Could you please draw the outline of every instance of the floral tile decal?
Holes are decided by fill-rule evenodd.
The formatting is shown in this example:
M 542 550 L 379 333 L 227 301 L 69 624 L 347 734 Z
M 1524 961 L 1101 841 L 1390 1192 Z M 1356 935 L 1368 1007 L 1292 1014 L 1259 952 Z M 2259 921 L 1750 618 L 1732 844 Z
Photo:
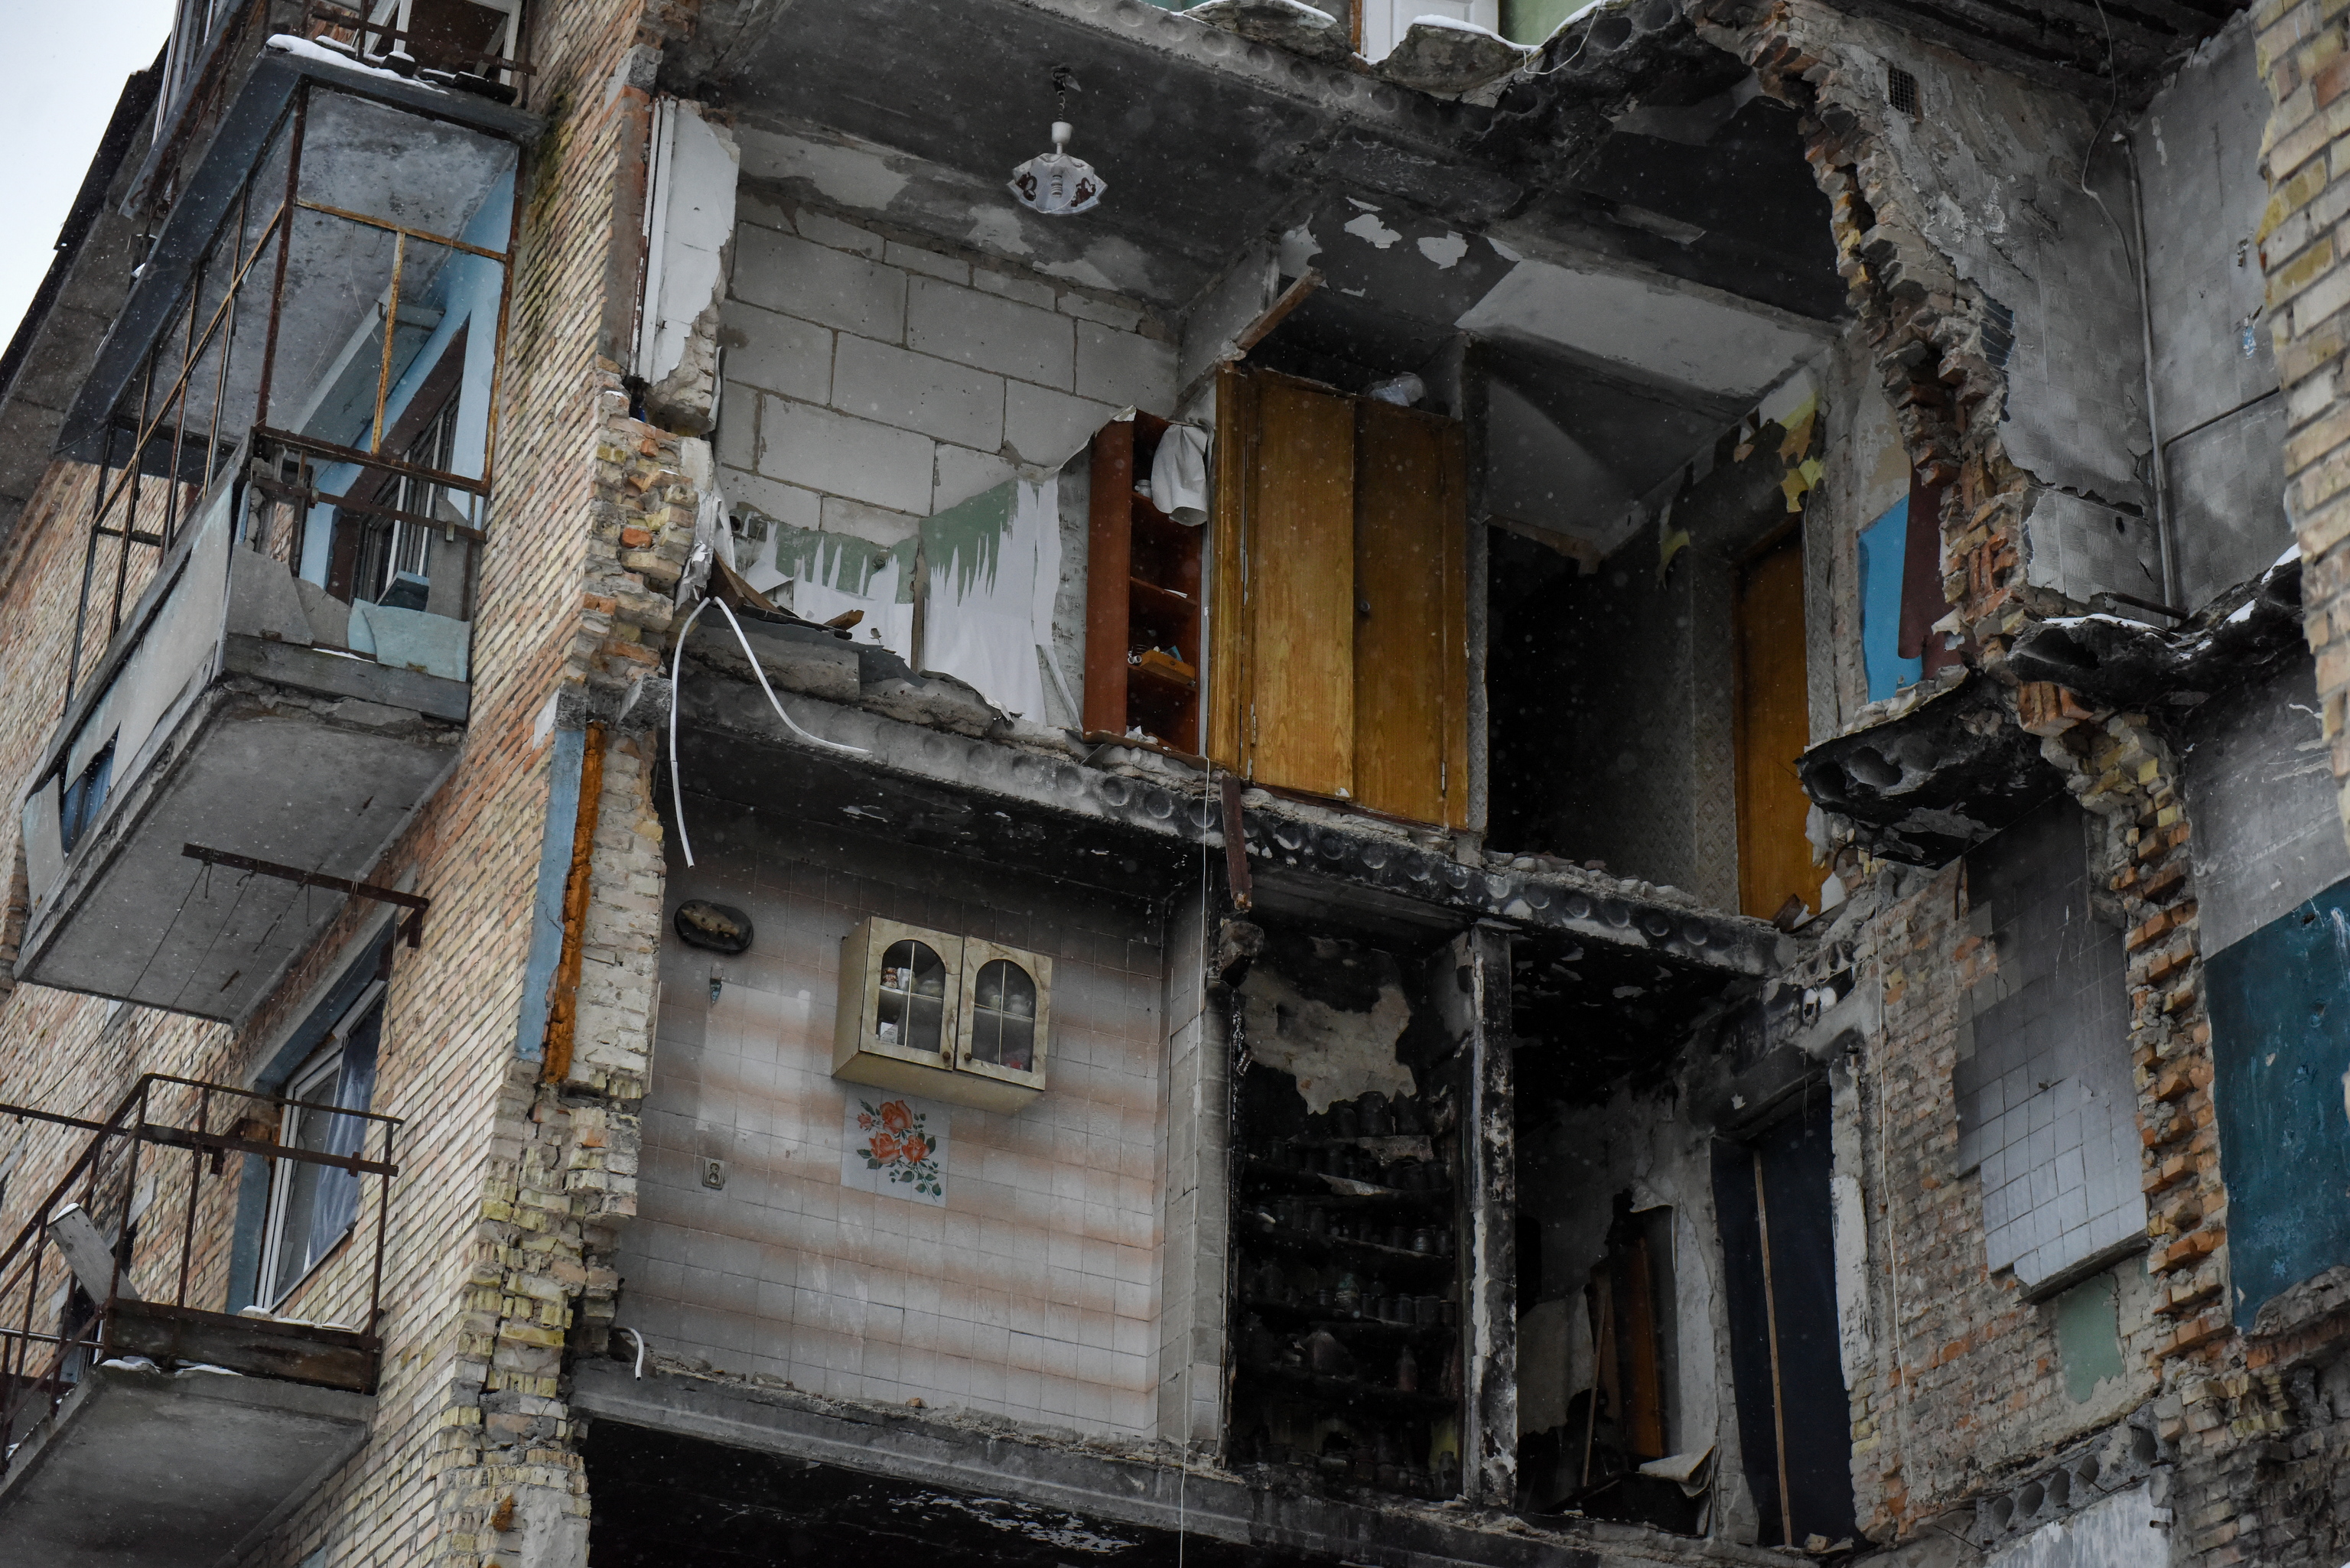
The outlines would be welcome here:
M 883 1091 L 851 1087 L 845 1101 L 842 1164 L 843 1187 L 944 1206 L 950 1118 L 945 1106 Z

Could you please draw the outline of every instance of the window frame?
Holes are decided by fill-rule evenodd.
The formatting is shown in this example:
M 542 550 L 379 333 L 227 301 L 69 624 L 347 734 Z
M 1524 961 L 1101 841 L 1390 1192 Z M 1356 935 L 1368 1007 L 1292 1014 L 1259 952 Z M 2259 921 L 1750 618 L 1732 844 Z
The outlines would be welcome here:
M 388 987 L 382 979 L 370 981 L 310 1055 L 287 1077 L 282 1122 L 276 1139 L 280 1147 L 296 1147 L 302 1114 L 328 1114 L 313 1108 L 331 1104 L 339 1083 L 350 1038 L 383 1003 Z M 358 1230 L 360 1210 L 356 1206 L 351 1222 L 280 1289 L 274 1285 L 285 1255 L 286 1217 L 293 1195 L 293 1176 L 306 1163 L 273 1157 L 260 1261 L 254 1295 L 255 1303 L 274 1314 L 296 1294 Z M 372 1092 L 368 1106 L 340 1108 L 354 1115 L 372 1109 Z M 378 1058 L 380 1067 L 382 1047 L 381 1026 L 379 1023 Z M 324 1096 L 312 1093 L 323 1079 L 327 1086 Z
M 1048 1065 L 1053 964 L 1050 957 L 975 938 L 965 938 L 963 941 L 954 1039 L 953 1063 L 954 1070 L 1039 1091 L 1045 1087 Z M 1025 972 L 1036 990 L 1031 1069 L 1024 1071 L 981 1060 L 974 1054 L 978 1009 L 976 996 L 978 976 L 988 963 L 1001 960 L 1013 963 Z

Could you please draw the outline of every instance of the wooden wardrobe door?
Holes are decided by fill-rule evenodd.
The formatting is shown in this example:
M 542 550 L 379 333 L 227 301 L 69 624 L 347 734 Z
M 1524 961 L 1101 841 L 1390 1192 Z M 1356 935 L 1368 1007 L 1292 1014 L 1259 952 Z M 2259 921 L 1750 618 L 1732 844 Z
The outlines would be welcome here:
M 1804 829 L 1809 805 L 1794 767 L 1809 739 L 1802 535 L 1799 529 L 1744 566 L 1737 588 L 1736 798 L 1740 898 L 1742 912 L 1768 920 L 1792 898 L 1815 908 L 1823 874 L 1814 867 Z
M 1256 429 L 1249 487 L 1244 591 L 1250 645 L 1243 751 L 1250 776 L 1259 784 L 1330 795 L 1351 795 L 1355 775 L 1355 414 L 1351 400 L 1284 377 L 1255 377 Z
M 1360 805 L 1427 824 L 1457 825 L 1466 821 L 1467 774 L 1465 582 L 1465 506 L 1461 432 L 1458 422 L 1375 400 L 1358 402 L 1354 571 L 1354 793 Z

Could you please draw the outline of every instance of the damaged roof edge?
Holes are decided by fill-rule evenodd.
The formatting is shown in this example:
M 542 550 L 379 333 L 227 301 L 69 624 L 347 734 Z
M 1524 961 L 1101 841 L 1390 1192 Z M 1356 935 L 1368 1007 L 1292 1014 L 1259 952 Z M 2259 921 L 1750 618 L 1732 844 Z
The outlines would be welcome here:
M 1338 884 L 1450 912 L 1463 921 L 1490 919 L 1561 933 L 1724 975 L 1761 976 L 1779 971 L 1799 946 L 1764 921 L 1669 900 L 1594 873 L 1472 867 L 1364 828 L 1339 826 L 1308 808 L 1266 798 L 1250 801 L 1244 815 L 1251 858 L 1318 875 Z M 949 732 L 796 692 L 779 695 L 801 726 L 828 741 L 865 748 L 869 760 L 840 763 L 793 738 L 754 686 L 703 675 L 679 722 L 766 750 L 798 753 L 816 766 L 867 770 L 1000 800 L 1066 818 L 1087 819 L 1157 840 L 1220 849 L 1224 844 L 1221 805 L 1196 774 L 1154 782 L 966 734 Z
M 1419 151 L 1450 155 L 1459 151 L 1458 142 L 1481 135 L 1493 120 L 1492 110 L 1395 86 L 1347 66 L 1322 64 L 1142 0 L 968 0 L 972 3 L 1019 7 L 1109 39 L 1127 41 L 1162 56 L 1250 82 L 1270 94 L 1336 116 Z M 789 26 L 791 8 L 750 0 L 713 0 L 703 6 L 693 37 L 670 46 L 660 72 L 661 88 L 689 98 L 723 90 L 770 27 Z M 721 14 L 733 12 L 732 27 Z
M 160 55 L 156 65 L 129 77 L 57 238 L 53 258 L 0 361 L 0 544 L 12 534 L 17 516 L 46 472 L 56 440 L 78 385 L 77 373 L 90 362 L 130 284 L 130 223 L 114 210 L 133 145 L 153 111 L 161 79 Z

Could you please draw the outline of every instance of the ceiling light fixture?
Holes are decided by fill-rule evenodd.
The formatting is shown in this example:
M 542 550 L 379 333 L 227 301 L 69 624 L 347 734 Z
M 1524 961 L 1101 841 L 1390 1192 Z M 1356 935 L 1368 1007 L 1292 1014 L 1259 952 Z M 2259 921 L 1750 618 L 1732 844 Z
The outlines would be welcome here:
M 1015 168 L 1009 187 L 1022 204 L 1045 216 L 1075 215 L 1090 210 L 1097 204 L 1107 187 L 1087 162 L 1069 155 L 1066 150 L 1074 127 L 1066 120 L 1066 93 L 1082 90 L 1067 66 L 1055 66 L 1052 78 L 1056 96 L 1056 119 L 1051 129 L 1054 151 L 1031 159 Z

